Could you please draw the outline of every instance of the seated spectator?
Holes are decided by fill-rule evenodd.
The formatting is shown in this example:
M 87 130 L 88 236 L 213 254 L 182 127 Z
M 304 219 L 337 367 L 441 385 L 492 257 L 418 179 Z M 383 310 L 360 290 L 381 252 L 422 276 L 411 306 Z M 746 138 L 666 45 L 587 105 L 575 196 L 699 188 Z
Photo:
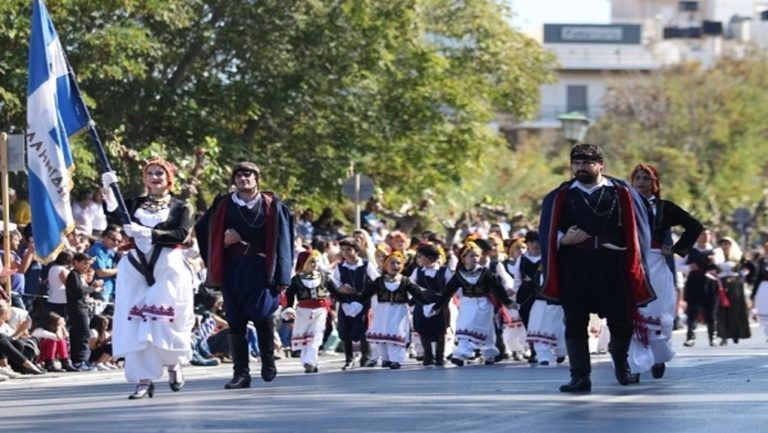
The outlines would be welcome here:
M 38 326 L 33 329 L 32 336 L 37 339 L 40 350 L 40 354 L 38 358 L 38 363 L 41 363 L 48 372 L 78 371 L 72 364 L 69 358 L 69 353 L 67 341 L 69 336 L 64 318 L 55 312 L 48 312 L 43 317 Z M 58 368 L 55 363 L 58 358 L 62 368 Z
M 37 349 L 36 344 L 33 348 L 28 345 L 33 339 L 17 339 L 13 336 L 23 336 L 29 326 L 29 317 L 21 321 L 24 310 L 20 309 L 13 310 L 9 303 L 0 299 L 0 375 L 6 377 L 18 377 L 14 374 L 14 370 L 26 374 L 32 374 L 37 375 L 45 373 L 35 365 L 33 361 L 37 354 Z M 16 321 L 16 326 L 11 325 Z
M 108 317 L 100 315 L 95 315 L 91 318 L 90 327 L 90 331 L 89 346 L 91 353 L 89 358 L 89 362 L 94 365 L 95 369 L 105 371 L 118 369 L 114 362 L 112 355 L 112 344 L 110 328 L 110 321 Z

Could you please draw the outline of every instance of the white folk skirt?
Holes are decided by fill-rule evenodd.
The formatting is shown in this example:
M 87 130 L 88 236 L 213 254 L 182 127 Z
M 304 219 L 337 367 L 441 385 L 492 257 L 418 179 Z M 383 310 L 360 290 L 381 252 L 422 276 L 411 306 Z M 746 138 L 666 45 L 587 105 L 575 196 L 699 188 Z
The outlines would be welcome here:
M 115 309 L 113 329 L 113 356 L 126 358 L 125 373 L 127 380 L 133 382 L 144 379 L 156 380 L 162 376 L 164 366 L 173 366 L 186 364 L 191 358 L 191 334 L 194 323 L 193 278 L 192 271 L 186 263 L 180 249 L 163 248 L 154 269 L 155 284 L 149 286 L 145 278 L 130 262 L 127 256 L 119 261 L 115 295 Z M 128 253 L 135 255 L 135 249 Z

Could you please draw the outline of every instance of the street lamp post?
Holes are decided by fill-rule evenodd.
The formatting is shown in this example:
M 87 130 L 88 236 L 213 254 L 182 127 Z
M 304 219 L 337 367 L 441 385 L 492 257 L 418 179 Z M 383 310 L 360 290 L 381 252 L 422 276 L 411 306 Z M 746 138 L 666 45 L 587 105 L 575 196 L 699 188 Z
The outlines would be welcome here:
M 566 140 L 570 142 L 572 146 L 584 140 L 590 123 L 590 119 L 580 112 L 573 112 L 561 115 L 558 118 L 562 124 L 563 134 Z

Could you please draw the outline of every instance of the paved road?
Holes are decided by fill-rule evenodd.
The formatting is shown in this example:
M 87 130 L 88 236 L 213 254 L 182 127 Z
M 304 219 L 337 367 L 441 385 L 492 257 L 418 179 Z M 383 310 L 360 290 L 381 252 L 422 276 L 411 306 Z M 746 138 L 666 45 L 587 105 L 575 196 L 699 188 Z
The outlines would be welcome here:
M 0 382 L 0 432 L 216 432 L 514 432 L 646 432 L 675 433 L 768 432 L 768 344 L 761 330 L 753 326 L 753 338 L 723 347 L 706 347 L 704 334 L 699 334 L 698 347 L 682 348 L 682 334 L 674 336 L 678 353 L 661 381 L 645 375 L 639 385 L 623 387 L 616 384 L 608 356 L 593 356 L 593 393 L 577 396 L 559 394 L 557 387 L 568 380 L 567 365 L 545 368 L 510 362 L 489 366 L 423 368 L 411 362 L 399 371 L 366 368 L 341 373 L 339 357 L 323 357 L 320 374 L 308 375 L 302 373 L 297 360 L 280 361 L 278 378 L 269 385 L 256 380 L 250 390 L 223 391 L 231 365 L 186 368 L 189 381 L 182 392 L 173 393 L 161 382 L 154 399 L 130 401 L 126 398 L 133 388 L 123 380 L 122 372 L 105 372 L 58 374 L 45 378 L 22 379 Z

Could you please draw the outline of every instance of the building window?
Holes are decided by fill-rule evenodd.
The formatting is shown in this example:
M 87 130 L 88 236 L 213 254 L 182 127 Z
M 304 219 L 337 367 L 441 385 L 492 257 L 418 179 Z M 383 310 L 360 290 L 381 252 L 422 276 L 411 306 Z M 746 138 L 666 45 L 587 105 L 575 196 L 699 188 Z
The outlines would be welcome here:
M 679 11 L 688 12 L 693 12 L 698 11 L 698 1 L 679 1 L 678 6 L 679 4 Z
M 587 95 L 587 85 L 567 85 L 567 96 L 566 107 L 568 112 L 578 111 L 584 114 L 588 114 Z

